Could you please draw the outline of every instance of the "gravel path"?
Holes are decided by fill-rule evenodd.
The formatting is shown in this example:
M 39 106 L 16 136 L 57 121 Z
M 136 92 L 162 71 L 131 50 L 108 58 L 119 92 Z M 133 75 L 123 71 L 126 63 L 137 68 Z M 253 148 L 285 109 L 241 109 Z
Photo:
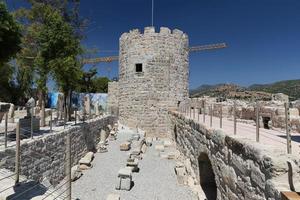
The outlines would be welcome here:
M 175 161 L 160 158 L 154 148 L 154 145 L 148 149 L 142 160 L 139 161 L 139 166 L 140 170 L 139 173 L 133 173 L 134 187 L 129 191 L 115 190 L 115 186 L 117 182 L 117 174 L 120 168 L 125 167 L 126 160 L 128 156 L 128 152 L 121 152 L 119 149 L 119 145 L 128 138 L 134 132 L 126 128 L 118 132 L 118 138 L 115 142 L 110 140 L 107 153 L 96 153 L 93 163 L 94 167 L 92 169 L 85 171 L 83 176 L 77 181 L 72 183 L 72 197 L 76 199 L 77 198 L 81 200 L 105 200 L 109 193 L 121 194 L 121 200 L 193 200 L 197 199 L 190 189 L 187 187 L 178 185 L 174 171 Z
M 261 145 L 262 147 L 266 147 L 271 152 L 286 153 L 286 133 L 282 130 L 277 130 L 260 128 L 260 142 L 256 145 Z M 221 130 L 228 135 L 238 138 L 251 143 L 256 142 L 256 128 L 254 125 L 242 123 L 237 122 L 237 135 L 233 135 L 234 131 L 233 121 L 223 117 L 223 128 Z M 300 148 L 300 133 L 291 133 L 292 139 L 292 153 L 299 156 Z M 184 114 L 185 117 L 205 125 L 208 128 L 210 128 L 210 116 L 206 114 L 206 120 L 203 124 L 203 115 L 200 113 L 198 122 L 198 115 L 193 116 L 193 115 Z M 212 125 L 211 129 L 220 129 L 220 120 L 218 117 L 213 117 Z

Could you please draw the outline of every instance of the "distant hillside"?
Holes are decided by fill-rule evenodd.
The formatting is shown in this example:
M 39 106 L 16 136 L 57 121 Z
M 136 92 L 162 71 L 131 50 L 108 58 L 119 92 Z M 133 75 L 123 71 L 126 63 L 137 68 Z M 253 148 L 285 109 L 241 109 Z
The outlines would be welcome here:
M 193 97 L 210 96 L 230 98 L 235 98 L 244 99 L 255 98 L 262 99 L 266 100 L 271 99 L 271 93 L 283 93 L 289 95 L 292 100 L 296 99 L 300 99 L 300 80 L 288 80 L 284 81 L 277 82 L 270 84 L 255 84 L 248 87 L 243 87 L 233 84 L 225 84 L 207 85 L 203 85 L 195 89 L 190 91 L 190 96 Z
M 255 84 L 250 86 L 249 89 L 249 90 L 256 91 L 262 91 L 270 93 L 283 93 L 289 95 L 291 99 L 300 99 L 300 79 L 296 80 L 291 80 L 281 81 L 270 84 Z

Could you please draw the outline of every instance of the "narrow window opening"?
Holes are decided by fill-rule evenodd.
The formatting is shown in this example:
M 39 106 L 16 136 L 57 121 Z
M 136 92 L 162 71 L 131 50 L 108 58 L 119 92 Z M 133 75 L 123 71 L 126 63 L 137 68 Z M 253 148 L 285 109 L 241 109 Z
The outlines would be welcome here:
M 143 67 L 141 63 L 137 63 L 135 66 L 136 68 L 136 72 L 143 72 Z

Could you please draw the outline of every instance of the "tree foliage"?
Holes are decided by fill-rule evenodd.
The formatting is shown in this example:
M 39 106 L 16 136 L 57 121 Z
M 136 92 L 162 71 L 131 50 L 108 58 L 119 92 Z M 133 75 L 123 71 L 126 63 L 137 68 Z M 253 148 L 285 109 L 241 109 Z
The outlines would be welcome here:
M 4 3 L 0 2 L 0 67 L 4 67 L 2 65 L 7 62 L 13 57 L 14 57 L 19 50 L 20 50 L 21 38 L 20 28 L 18 24 L 14 18 L 8 11 Z

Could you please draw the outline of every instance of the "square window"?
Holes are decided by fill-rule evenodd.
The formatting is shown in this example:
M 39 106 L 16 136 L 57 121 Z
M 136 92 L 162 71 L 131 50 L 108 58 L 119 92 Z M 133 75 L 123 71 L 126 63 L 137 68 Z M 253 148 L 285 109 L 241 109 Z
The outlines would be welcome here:
M 143 72 L 143 67 L 141 63 L 137 63 L 136 65 L 135 63 L 136 72 Z

